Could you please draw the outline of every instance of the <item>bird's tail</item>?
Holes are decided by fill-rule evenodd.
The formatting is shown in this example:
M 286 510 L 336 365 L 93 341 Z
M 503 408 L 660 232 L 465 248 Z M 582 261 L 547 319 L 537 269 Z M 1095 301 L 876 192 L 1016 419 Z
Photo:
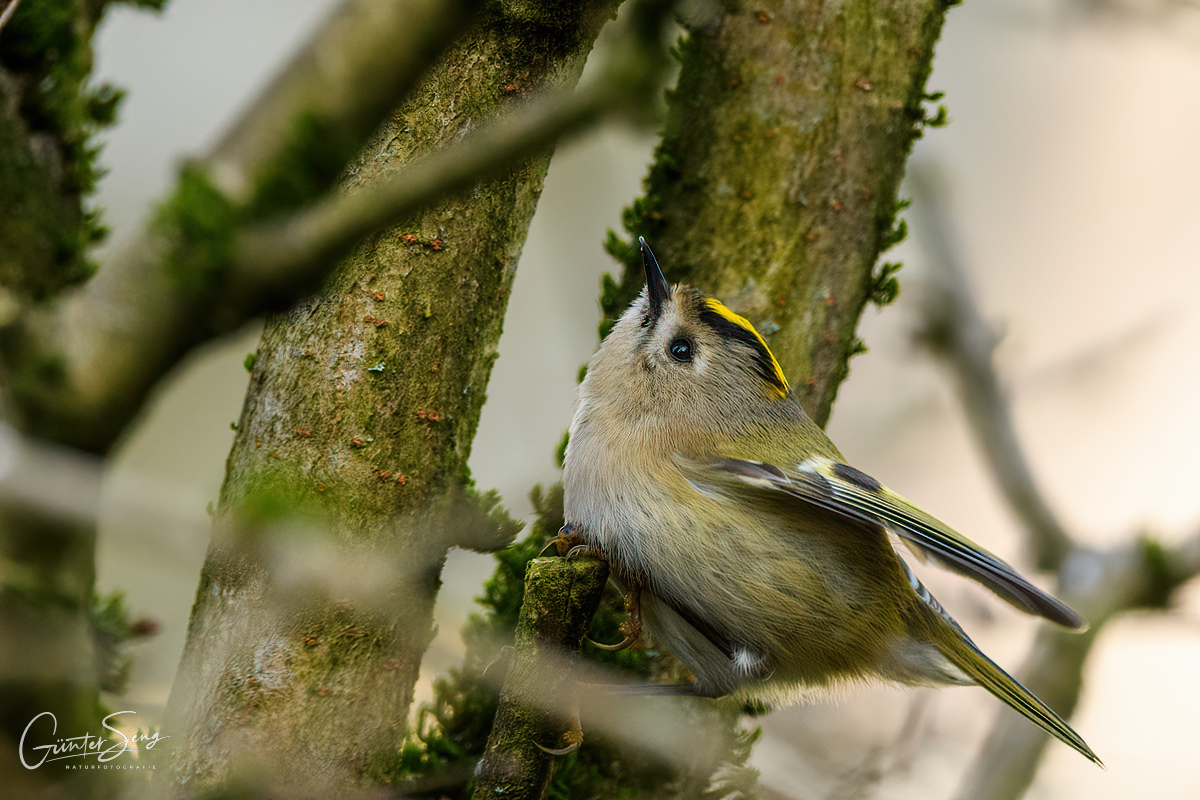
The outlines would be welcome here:
M 958 668 L 974 681 L 1048 733 L 1070 746 L 1093 762 L 1102 767 L 1103 763 L 1078 733 L 1065 721 L 1027 689 L 979 650 L 963 632 L 955 631 L 960 634 L 951 640 L 939 643 L 939 650 Z

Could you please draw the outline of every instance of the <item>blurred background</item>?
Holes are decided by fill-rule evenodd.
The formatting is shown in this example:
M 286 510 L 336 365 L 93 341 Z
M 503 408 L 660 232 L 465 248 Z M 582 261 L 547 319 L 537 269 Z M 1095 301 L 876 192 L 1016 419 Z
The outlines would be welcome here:
M 1200 246 L 1200 7 L 1170 0 L 975 0 L 950 12 L 927 90 L 944 92 L 952 123 L 918 141 L 910 168 L 936 171 L 977 300 L 1003 337 L 997 356 L 1035 474 L 1066 525 L 1084 541 L 1107 546 L 1148 530 L 1170 543 L 1200 527 Z M 612 126 L 559 149 L 525 248 L 471 463 L 478 486 L 498 489 L 513 515 L 526 515 L 530 486 L 557 480 L 553 452 L 570 420 L 577 371 L 596 345 L 598 277 L 615 266 L 601 250 L 602 236 L 636 195 L 655 140 L 651 133 Z M 99 558 L 99 588 L 126 590 L 131 610 L 161 623 L 160 635 L 135 647 L 131 689 L 117 704 L 137 711 L 141 725 L 159 724 L 179 657 L 208 537 L 207 503 L 216 498 L 247 381 L 243 358 L 258 345 L 256 326 L 199 353 L 170 380 L 126 443 L 106 486 Z M 188 154 L 204 151 L 331 8 L 333 0 L 173 0 L 161 18 L 116 7 L 97 38 L 98 77 L 129 88 L 119 124 L 109 132 L 102 162 L 110 170 L 97 199 L 113 229 L 112 248 L 136 230 Z M 856 358 L 835 406 L 829 431 L 847 458 L 997 553 L 1018 560 L 1020 535 L 974 448 L 947 378 L 913 342 L 924 270 L 921 227 L 893 255 L 905 263 L 897 304 L 865 312 L 860 330 L 871 351 Z M 1104 772 L 1054 743 L 1029 797 L 1195 797 L 1200 789 L 1200 587 L 1192 586 L 1171 614 L 1130 615 L 1107 628 L 1090 662 L 1083 702 L 1073 722 L 1109 766 Z M 1001 705 L 978 688 L 915 692 L 875 686 L 837 702 L 782 710 L 760 720 L 766 732 L 754 755 L 764 785 L 779 797 L 949 797 Z M 987 653 L 1010 669 L 1020 664 L 1037 626 L 974 585 L 925 570 L 923 578 Z M 421 698 L 429 698 L 428 680 L 460 659 L 458 630 L 492 565 L 489 556 L 452 552 L 439 602 L 439 635 L 426 661 Z M 147 495 L 167 513 L 145 514 Z

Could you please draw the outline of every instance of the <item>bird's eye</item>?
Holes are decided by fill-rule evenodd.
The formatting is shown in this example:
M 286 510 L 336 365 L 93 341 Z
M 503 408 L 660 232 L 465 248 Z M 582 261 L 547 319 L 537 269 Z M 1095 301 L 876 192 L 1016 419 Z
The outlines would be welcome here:
M 667 349 L 670 356 L 675 360 L 681 362 L 689 362 L 693 360 L 694 348 L 692 341 L 683 337 L 678 337 L 671 340 Z

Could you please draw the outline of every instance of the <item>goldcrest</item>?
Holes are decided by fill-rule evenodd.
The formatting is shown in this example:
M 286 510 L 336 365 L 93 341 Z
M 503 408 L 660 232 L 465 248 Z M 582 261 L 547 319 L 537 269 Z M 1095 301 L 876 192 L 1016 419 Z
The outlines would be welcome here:
M 1101 763 L 1087 744 L 1063 719 L 981 652 L 916 577 L 892 544 L 891 532 L 914 553 L 974 579 L 1019 608 L 1075 630 L 1086 626 L 1075 610 L 1031 584 L 1006 563 L 845 462 L 835 446 L 801 408 L 772 352 L 750 322 L 695 288 L 667 283 L 649 247 L 641 241 L 647 284 L 590 360 L 570 429 L 564 467 L 565 518 L 569 531 L 608 561 L 615 579 L 624 588 L 639 590 L 642 618 L 657 640 L 680 658 L 696 677 L 686 693 L 786 702 L 853 682 L 876 679 L 910 685 L 977 684 L 1091 760 Z

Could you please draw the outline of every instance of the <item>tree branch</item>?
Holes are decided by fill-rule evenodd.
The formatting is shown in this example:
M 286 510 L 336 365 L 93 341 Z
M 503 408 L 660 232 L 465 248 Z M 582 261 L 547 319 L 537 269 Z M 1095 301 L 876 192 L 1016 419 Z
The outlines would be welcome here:
M 560 747 L 560 735 L 567 724 L 562 714 L 551 710 L 569 708 L 576 678 L 563 655 L 578 653 L 588 626 L 600 600 L 608 575 L 608 565 L 593 557 L 572 559 L 537 559 L 529 563 L 525 579 L 525 601 L 522 606 L 516 632 L 513 657 L 500 696 L 498 708 L 472 794 L 473 800 L 487 800 L 500 796 L 514 800 L 535 800 L 542 797 L 550 774 L 550 756 L 538 746 Z
M 579 132 L 614 111 L 637 113 L 636 104 L 642 104 L 659 70 L 640 45 L 627 45 L 614 55 L 605 74 L 578 91 L 564 91 L 536 100 L 469 136 L 455 146 L 441 150 L 381 182 L 360 191 L 333 194 L 286 219 L 250 228 L 239 239 L 229 274 L 234 297 L 268 297 L 297 282 L 310 283 L 308 277 L 369 232 L 396 222 L 446 195 L 460 191 L 522 159 L 545 151 L 565 136 Z
M 234 235 L 241 214 L 253 218 L 277 213 L 309 200 L 332 183 L 379 123 L 472 18 L 474 0 L 414 0 L 401 4 L 348 0 L 213 151 L 193 165 L 166 206 L 190 225 L 196 241 L 183 239 L 177 226 L 152 225 L 85 286 L 58 305 L 33 307 L 14 325 L 0 331 L 7 411 L 25 431 L 94 452 L 105 452 L 141 407 L 151 388 L 194 346 L 269 309 L 239 301 L 225 291 L 220 244 Z M 311 280 L 272 298 L 276 308 L 313 290 Z M 193 253 L 212 247 L 212 260 L 196 259 Z
M 0 11 L 0 30 L 2 30 L 12 16 L 19 4 L 21 0 L 9 0 L 9 1 L 1 13 Z
M 1057 570 L 1073 545 L 1070 537 L 1057 518 L 1036 483 L 1016 433 L 1009 406 L 993 364 L 995 337 L 971 297 L 946 213 L 940 206 L 941 194 L 930 185 L 930 176 L 916 169 L 909 177 L 915 200 L 913 215 L 918 216 L 933 278 L 923 295 L 921 341 L 945 364 L 953 379 L 976 441 L 1010 507 L 1027 531 L 1026 540 L 1039 570 Z
M 1167 608 L 1174 591 L 1200 573 L 1200 531 L 1171 549 L 1144 537 L 1102 553 L 1076 543 L 1052 514 L 1029 469 L 992 361 L 993 338 L 970 296 L 964 276 L 965 270 L 952 245 L 948 218 L 927 176 L 917 173 L 913 185 L 921 232 L 936 278 L 921 306 L 924 317 L 920 337 L 942 360 L 954 377 L 970 424 L 983 455 L 1014 512 L 1024 525 L 1040 567 L 1057 571 L 1060 595 L 1089 621 L 1091 628 L 1081 634 L 1046 626 L 1040 630 L 1031 653 L 1017 673 L 1022 683 L 1065 718 L 1070 718 L 1080 698 L 1086 661 L 1104 625 L 1127 610 Z M 1019 715 L 1003 708 L 959 787 L 959 796 L 976 800 L 1017 800 L 1029 788 L 1050 738 Z

